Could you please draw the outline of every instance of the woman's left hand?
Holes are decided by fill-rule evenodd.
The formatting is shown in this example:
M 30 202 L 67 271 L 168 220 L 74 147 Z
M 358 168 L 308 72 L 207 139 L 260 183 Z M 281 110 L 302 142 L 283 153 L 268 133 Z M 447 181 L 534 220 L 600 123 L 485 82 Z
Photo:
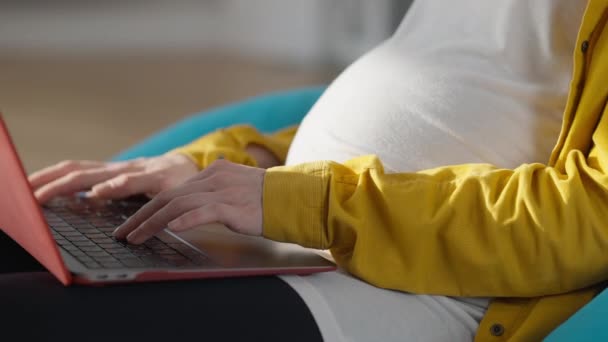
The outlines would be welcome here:
M 173 231 L 183 231 L 204 224 L 215 222 L 223 223 L 232 230 L 239 233 L 258 236 L 262 234 L 263 215 L 262 202 L 264 177 L 266 170 L 232 163 L 224 160 L 218 160 L 195 176 L 184 183 L 172 189 L 161 192 L 113 232 L 115 237 L 121 239 L 126 239 L 130 243 L 139 245 L 167 227 Z

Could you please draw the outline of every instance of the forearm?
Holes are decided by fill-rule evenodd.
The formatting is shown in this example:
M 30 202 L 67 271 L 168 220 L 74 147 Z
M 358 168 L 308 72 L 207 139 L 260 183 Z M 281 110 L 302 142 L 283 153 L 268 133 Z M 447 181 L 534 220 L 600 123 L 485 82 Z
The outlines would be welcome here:
M 297 129 L 297 125 L 271 134 L 262 134 L 253 127 L 245 125 L 237 125 L 211 133 L 187 145 L 169 152 L 185 154 L 202 169 L 208 166 L 217 159 L 225 159 L 235 163 L 265 168 L 284 164 L 289 147 Z
M 573 152 L 569 157 L 565 174 L 540 164 L 524 165 L 515 170 L 498 169 L 489 165 L 465 165 L 440 168 L 417 173 L 385 174 L 379 161 L 373 158 L 359 158 L 344 165 L 326 162 L 271 169 L 266 175 L 264 189 L 264 235 L 272 239 L 296 243 L 315 248 L 330 249 L 336 261 L 351 273 L 377 286 L 418 293 L 464 296 L 534 296 L 565 292 L 589 286 L 602 280 L 608 267 L 604 252 L 608 246 L 608 231 L 600 213 L 608 212 L 608 193 L 603 174 L 588 166 L 582 154 Z

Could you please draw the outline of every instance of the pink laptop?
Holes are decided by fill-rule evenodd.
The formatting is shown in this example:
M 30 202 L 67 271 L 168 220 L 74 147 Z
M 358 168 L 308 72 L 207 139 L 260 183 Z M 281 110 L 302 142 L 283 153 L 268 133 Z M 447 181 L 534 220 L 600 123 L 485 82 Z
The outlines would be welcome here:
M 130 199 L 115 201 L 93 200 L 76 196 L 57 199 L 42 207 L 35 200 L 19 158 L 0 113 L 0 229 L 17 242 L 51 272 L 62 284 L 98 284 L 222 277 L 283 274 L 306 274 L 335 270 L 335 265 L 315 251 L 292 244 L 277 243 L 260 237 L 246 236 L 234 233 L 221 225 L 207 225 L 179 234 L 165 230 L 142 245 L 130 245 L 112 238 L 112 231 L 145 202 L 141 199 Z

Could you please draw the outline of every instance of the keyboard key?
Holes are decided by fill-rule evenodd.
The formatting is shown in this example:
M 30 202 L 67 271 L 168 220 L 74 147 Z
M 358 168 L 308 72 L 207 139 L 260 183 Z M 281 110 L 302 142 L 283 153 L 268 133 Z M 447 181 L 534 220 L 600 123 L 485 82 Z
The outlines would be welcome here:
M 86 235 L 89 234 L 96 234 L 100 233 L 98 229 L 94 228 L 82 228 L 77 230 L 79 231 L 79 232 Z
M 95 230 L 95 227 L 85 221 L 84 221 L 81 223 L 73 224 L 73 227 L 78 230 L 80 231 L 84 229 L 91 229 Z
M 116 229 L 114 225 L 107 227 L 98 227 L 98 230 L 106 234 L 106 235 L 110 234 L 111 235 L 114 231 Z
M 61 247 L 67 251 L 78 251 L 81 250 L 77 247 L 71 244 L 67 245 Z
M 57 244 L 62 245 L 71 245 L 71 243 L 67 243 L 69 242 L 65 239 L 61 237 L 54 237 L 55 240 Z
M 110 254 L 109 254 L 104 251 L 85 251 L 86 254 L 91 257 L 97 260 L 98 258 L 107 257 L 111 257 Z
M 113 230 L 118 226 L 112 223 L 106 222 L 102 224 L 101 223 L 95 226 L 96 227 L 102 229 L 109 229 L 111 228 Z
M 109 238 L 104 238 L 106 239 L 94 239 L 93 241 L 97 243 L 101 248 L 105 249 L 109 249 L 118 248 L 122 250 L 126 249 L 125 248 L 124 246 L 120 244 L 115 242 Z
M 69 251 L 70 254 L 76 257 L 83 257 L 87 255 L 83 252 L 79 250 L 72 250 L 74 251 Z
M 95 232 L 97 233 L 91 233 L 85 234 L 88 238 L 93 240 L 97 238 L 100 239 L 106 239 L 108 238 L 107 235 L 100 232 Z
M 102 244 L 114 244 L 114 240 L 112 238 L 105 236 L 102 238 L 93 238 L 90 240 L 99 245 Z M 116 244 L 116 245 L 121 246 L 120 244 Z
M 76 256 L 77 259 L 82 262 L 93 262 L 94 260 L 94 259 L 90 257 L 85 255 L 86 256 Z
M 64 221 L 72 225 L 72 226 L 81 225 L 86 225 L 87 223 L 84 219 L 80 218 L 65 218 L 64 216 Z
M 52 226 L 52 229 L 57 232 L 72 232 L 76 231 L 73 227 L 67 226 L 62 226 L 58 227 Z
M 67 236 L 66 239 L 70 241 L 75 243 L 76 242 L 90 242 L 89 239 L 84 236 L 80 235 L 81 236 Z
M 70 231 L 60 232 L 61 236 L 68 237 L 83 236 L 80 232 L 73 230 L 74 231 Z
M 80 247 L 80 249 L 88 254 L 90 252 L 103 252 L 103 248 L 102 250 L 100 247 L 93 244 L 90 246 Z
M 114 255 L 115 254 L 120 254 L 124 252 L 124 247 L 118 247 L 114 248 L 109 248 L 103 249 L 110 254 Z
M 123 251 L 125 251 L 127 250 L 124 245 L 122 245 L 118 243 L 113 242 L 110 240 L 111 241 L 98 242 L 100 241 L 96 241 L 94 242 L 101 246 L 102 246 L 103 249 L 119 249 Z
M 94 243 L 88 240 L 86 241 L 74 241 L 73 244 L 77 246 L 82 248 L 83 247 L 97 247 Z

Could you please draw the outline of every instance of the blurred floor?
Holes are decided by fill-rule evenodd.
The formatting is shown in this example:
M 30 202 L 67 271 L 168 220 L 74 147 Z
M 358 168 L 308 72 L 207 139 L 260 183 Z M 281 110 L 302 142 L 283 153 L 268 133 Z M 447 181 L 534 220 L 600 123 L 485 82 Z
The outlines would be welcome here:
M 335 75 L 335 71 L 302 69 L 274 66 L 239 58 L 217 57 L 188 55 L 188 57 L 168 57 L 62 58 L 18 58 L 0 57 L 0 109 L 3 113 L 26 168 L 30 172 L 63 159 L 104 159 L 160 129 L 194 112 L 265 92 L 302 86 L 328 83 Z

